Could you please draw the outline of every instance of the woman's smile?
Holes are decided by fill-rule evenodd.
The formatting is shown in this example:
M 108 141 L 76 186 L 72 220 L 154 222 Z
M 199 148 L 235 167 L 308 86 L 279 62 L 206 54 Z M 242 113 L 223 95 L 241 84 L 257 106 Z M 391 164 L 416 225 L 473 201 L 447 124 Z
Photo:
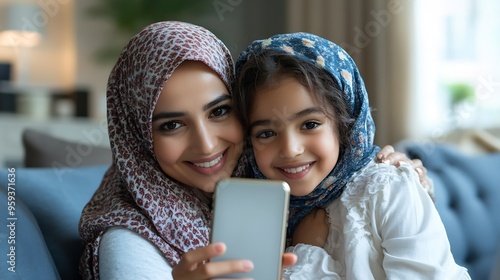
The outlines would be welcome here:
M 226 153 L 222 152 L 208 158 L 203 159 L 194 161 L 187 161 L 187 162 L 193 170 L 202 174 L 207 175 L 214 174 L 222 170 L 227 159 Z

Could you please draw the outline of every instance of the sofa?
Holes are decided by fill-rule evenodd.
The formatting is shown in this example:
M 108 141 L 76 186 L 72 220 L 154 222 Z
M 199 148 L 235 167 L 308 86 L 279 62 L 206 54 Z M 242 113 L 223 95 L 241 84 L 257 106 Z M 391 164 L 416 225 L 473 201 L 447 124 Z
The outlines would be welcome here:
M 80 279 L 78 272 L 78 264 L 83 248 L 78 232 L 78 221 L 82 209 L 98 186 L 111 161 L 109 147 L 92 147 L 88 149 L 78 148 L 78 144 L 56 139 L 37 131 L 27 131 L 23 136 L 23 144 L 26 151 L 26 166 L 14 170 L 0 169 L 0 204 L 2 208 L 0 218 L 3 223 L 0 233 L 0 241 L 1 262 L 0 279 Z M 500 256 L 498 256 L 500 239 L 500 168 L 500 152 L 494 152 L 478 155 L 472 155 L 465 153 L 452 144 L 432 142 L 422 143 L 405 141 L 395 146 L 413 158 L 421 158 L 428 170 L 428 175 L 434 182 L 436 206 L 445 226 L 456 262 L 468 268 L 473 280 L 500 279 Z M 58 152 L 51 152 L 48 147 L 57 141 Z M 7 210 L 9 201 L 15 201 L 15 209 Z M 14 240 L 16 244 L 8 244 L 9 240 Z M 8 180 L 15 176 L 10 186 Z M 74 153 L 85 150 L 85 154 Z M 10 229 L 9 222 L 15 222 Z M 10 245 L 16 246 L 11 250 Z
M 23 167 L 0 169 L 0 204 L 3 208 L 0 212 L 0 219 L 5 222 L 10 217 L 16 218 L 14 231 L 3 231 L 7 227 L 2 226 L 0 232 L 0 250 L 1 254 L 0 279 L 63 279 L 76 280 L 81 278 L 78 271 L 79 258 L 83 251 L 83 246 L 78 231 L 78 221 L 83 208 L 98 187 L 105 172 L 111 163 L 111 153 L 108 145 L 87 141 L 72 142 L 54 137 L 45 132 L 27 128 L 22 135 L 23 147 L 25 151 Z M 15 257 L 7 256 L 11 245 L 5 242 L 11 235 L 15 242 Z M 15 203 L 11 216 L 6 210 L 9 200 Z M 8 269 L 15 264 L 15 273 Z M 15 262 L 8 263 L 12 257 Z M 11 182 L 9 190 L 9 177 Z
M 397 149 L 405 153 L 411 158 L 421 159 L 427 169 L 428 175 L 433 181 L 435 194 L 435 205 L 444 224 L 449 239 L 452 252 L 457 263 L 467 268 L 473 280 L 500 280 L 500 152 L 475 155 L 466 154 L 450 143 L 441 143 L 430 141 L 417 143 L 413 142 L 398 144 Z

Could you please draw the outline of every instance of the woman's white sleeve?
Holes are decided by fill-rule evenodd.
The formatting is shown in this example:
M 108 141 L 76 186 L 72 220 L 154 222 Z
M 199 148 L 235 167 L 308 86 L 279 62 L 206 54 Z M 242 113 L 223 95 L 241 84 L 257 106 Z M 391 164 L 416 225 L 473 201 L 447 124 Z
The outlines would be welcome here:
M 123 280 L 130 279 L 173 279 L 172 274 L 172 268 L 168 262 L 154 245 L 141 235 L 128 229 L 117 227 L 113 227 L 105 232 L 100 242 L 99 249 L 99 271 L 100 279 L 112 280 L 117 279 Z
M 341 279 L 336 272 L 336 266 L 335 262 L 329 254 L 322 248 L 315 246 L 303 244 L 298 244 L 295 246 L 287 247 L 286 252 L 290 252 L 297 255 L 297 263 L 293 266 L 285 269 L 282 277 L 286 280 L 313 279 L 324 279 L 339 280 Z

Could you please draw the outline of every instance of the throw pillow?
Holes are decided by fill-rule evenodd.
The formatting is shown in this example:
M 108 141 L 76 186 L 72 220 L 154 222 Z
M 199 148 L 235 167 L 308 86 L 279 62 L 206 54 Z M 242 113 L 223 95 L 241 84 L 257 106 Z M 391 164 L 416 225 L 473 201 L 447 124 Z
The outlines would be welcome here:
M 45 167 L 70 168 L 93 165 L 107 165 L 111 164 L 112 155 L 109 147 L 103 146 L 102 139 L 104 139 L 103 135 L 87 135 L 87 139 L 77 142 L 69 141 L 57 138 L 43 132 L 29 128 L 23 131 L 22 139 L 24 148 L 24 167 Z

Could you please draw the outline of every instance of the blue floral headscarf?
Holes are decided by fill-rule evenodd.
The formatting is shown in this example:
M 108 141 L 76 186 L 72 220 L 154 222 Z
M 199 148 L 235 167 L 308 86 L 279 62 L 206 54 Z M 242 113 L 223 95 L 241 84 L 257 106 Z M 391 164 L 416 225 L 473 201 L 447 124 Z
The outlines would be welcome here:
M 368 96 L 361 76 L 355 63 L 345 50 L 332 42 L 312 34 L 300 32 L 301 33 L 279 34 L 264 40 L 256 40 L 241 53 L 236 63 L 236 75 L 238 75 L 243 64 L 251 57 L 260 53 L 264 50 L 280 50 L 312 63 L 318 67 L 327 71 L 338 85 L 343 94 L 347 104 L 350 116 L 355 121 L 352 128 L 352 132 L 349 141 L 350 145 L 348 149 L 343 152 L 336 165 L 327 177 L 307 196 L 291 196 L 288 229 L 289 237 L 297 225 L 311 210 L 317 207 L 324 207 L 340 196 L 346 185 L 356 172 L 369 163 L 375 156 L 380 148 L 373 144 L 374 139 L 375 127 L 370 111 Z M 264 179 L 264 175 L 260 172 L 252 154 L 251 159 L 251 165 L 256 177 Z

